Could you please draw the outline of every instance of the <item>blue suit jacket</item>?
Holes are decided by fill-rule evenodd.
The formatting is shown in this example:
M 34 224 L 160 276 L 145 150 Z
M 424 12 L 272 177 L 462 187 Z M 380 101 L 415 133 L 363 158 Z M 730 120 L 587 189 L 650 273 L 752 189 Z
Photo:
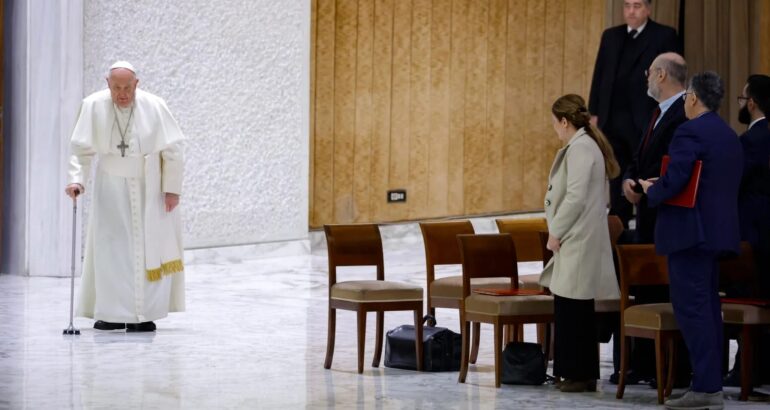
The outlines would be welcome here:
M 715 113 L 708 112 L 704 115 L 681 124 L 675 133 L 669 148 L 670 160 L 666 174 L 648 189 L 648 205 L 659 207 L 655 233 L 655 242 L 657 253 L 665 255 L 691 248 L 706 250 L 738 252 L 740 240 L 737 203 L 743 165 L 743 157 L 741 145 L 735 132 Z M 704 162 L 694 209 L 668 205 L 663 202 L 681 192 L 688 183 L 695 160 Z

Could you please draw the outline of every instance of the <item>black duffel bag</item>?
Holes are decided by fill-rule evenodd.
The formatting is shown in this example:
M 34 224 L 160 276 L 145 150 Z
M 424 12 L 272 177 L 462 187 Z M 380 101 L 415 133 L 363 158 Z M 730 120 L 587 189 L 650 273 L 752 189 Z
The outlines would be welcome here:
M 545 356 L 539 344 L 522 342 L 512 342 L 507 344 L 503 352 L 503 362 L 501 380 L 502 384 L 533 385 L 540 385 L 544 383 L 546 379 L 546 371 Z
M 429 324 L 423 327 L 423 371 L 437 372 L 442 371 L 458 371 L 460 367 L 461 349 L 461 336 L 447 328 L 435 327 L 435 320 L 431 315 L 426 315 L 424 320 Z M 386 336 L 385 357 L 385 366 L 393 368 L 416 370 L 415 333 L 414 325 L 402 325 L 387 332 Z

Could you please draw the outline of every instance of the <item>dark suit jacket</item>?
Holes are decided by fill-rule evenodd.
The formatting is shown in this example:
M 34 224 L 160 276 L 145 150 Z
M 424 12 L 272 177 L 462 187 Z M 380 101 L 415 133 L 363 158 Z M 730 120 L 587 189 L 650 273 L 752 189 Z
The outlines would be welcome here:
M 646 129 L 641 136 L 640 143 L 633 160 L 629 165 L 623 179 L 631 179 L 635 181 L 659 176 L 662 158 L 668 151 L 669 145 L 677 128 L 687 120 L 684 110 L 684 101 L 678 97 L 663 115 L 651 134 L 646 150 L 642 147 Z M 636 243 L 653 243 L 657 209 L 648 205 L 647 197 L 643 195 L 637 207 L 636 224 Z
M 670 162 L 666 173 L 647 192 L 649 206 L 658 206 L 658 215 L 655 232 L 655 242 L 657 253 L 667 255 L 684 249 L 695 248 L 705 250 L 738 252 L 740 239 L 737 203 L 743 164 L 743 153 L 737 135 L 716 113 L 708 112 L 703 115 L 682 124 L 676 131 L 669 148 Z M 662 203 L 683 190 L 689 180 L 692 169 L 696 160 L 703 160 L 703 166 L 694 209 Z
M 672 51 L 681 53 L 680 42 L 674 29 L 649 19 L 644 29 L 636 39 L 640 44 L 634 67 L 628 78 L 631 98 L 631 112 L 634 119 L 634 126 L 638 132 L 632 137 L 638 137 L 638 134 L 645 131 L 650 112 L 654 109 L 656 102 L 646 94 L 647 86 L 644 70 L 648 69 L 654 58 L 663 53 Z M 615 84 L 616 71 L 624 42 L 627 35 L 627 25 L 623 24 L 605 30 L 602 36 L 594 70 L 589 101 L 589 111 L 599 119 L 599 128 L 603 129 L 608 119 L 612 103 L 611 98 Z
M 760 229 L 766 229 L 770 222 L 770 131 L 767 120 L 761 120 L 739 137 L 743 149 L 744 159 L 743 175 L 739 195 L 739 207 L 742 239 L 757 245 L 759 240 Z

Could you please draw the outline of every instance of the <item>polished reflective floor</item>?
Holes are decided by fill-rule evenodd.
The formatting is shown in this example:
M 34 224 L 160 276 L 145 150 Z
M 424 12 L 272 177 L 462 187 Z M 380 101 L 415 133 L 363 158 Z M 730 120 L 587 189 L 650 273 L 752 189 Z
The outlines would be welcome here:
M 157 322 L 158 331 L 150 334 L 94 331 L 91 320 L 76 318 L 81 336 L 62 336 L 68 322 L 69 280 L 60 278 L 30 278 L 0 275 L 0 409 L 46 409 L 77 408 L 100 409 L 250 409 L 303 408 L 426 409 L 657 408 L 655 391 L 645 386 L 628 386 L 624 400 L 615 400 L 615 386 L 603 380 L 597 393 L 565 394 L 547 385 L 535 387 L 510 386 L 494 389 L 491 328 L 482 326 L 482 341 L 478 365 L 471 367 L 466 384 L 457 384 L 457 373 L 421 373 L 371 366 L 375 316 L 369 315 L 365 372 L 356 374 L 355 314 L 342 311 L 338 312 L 337 341 L 332 370 L 323 369 L 326 339 L 327 262 L 324 249 L 302 252 L 309 247 L 306 242 L 284 252 L 277 246 L 264 252 L 250 248 L 195 251 L 188 256 L 187 277 L 188 311 Z M 401 232 L 385 232 L 386 278 L 424 285 L 424 259 L 421 241 L 413 226 Z M 412 321 L 411 312 L 396 312 L 385 314 L 385 329 Z M 605 380 L 612 371 L 611 345 L 601 345 L 601 374 Z M 438 323 L 459 331 L 457 312 L 439 309 Z M 355 268 L 340 273 L 341 278 L 362 278 L 369 271 Z M 767 404 L 740 403 L 731 398 L 726 405 L 738 408 L 767 408 Z M 521 273 L 534 273 L 538 265 L 522 264 Z M 526 340 L 534 340 L 534 327 L 526 327 Z M 458 273 L 460 268 L 446 268 L 445 273 Z M 737 388 L 726 388 L 727 394 L 735 396 Z M 315 234 L 313 241 L 316 245 L 323 241 Z M 300 252 L 300 256 L 276 256 Z M 477 232 L 492 227 L 483 224 Z

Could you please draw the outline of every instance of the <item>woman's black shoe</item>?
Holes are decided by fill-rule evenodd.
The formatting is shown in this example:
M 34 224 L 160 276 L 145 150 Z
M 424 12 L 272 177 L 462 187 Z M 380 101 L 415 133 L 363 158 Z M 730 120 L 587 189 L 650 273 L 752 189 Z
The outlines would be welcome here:
M 151 321 L 149 322 L 144 322 L 136 324 L 126 324 L 126 332 L 151 332 L 156 330 L 156 325 Z
M 100 320 L 97 320 L 94 324 L 93 328 L 99 330 L 103 330 L 107 331 L 112 330 L 121 330 L 126 328 L 126 324 L 122 323 L 116 323 L 108 322 Z

